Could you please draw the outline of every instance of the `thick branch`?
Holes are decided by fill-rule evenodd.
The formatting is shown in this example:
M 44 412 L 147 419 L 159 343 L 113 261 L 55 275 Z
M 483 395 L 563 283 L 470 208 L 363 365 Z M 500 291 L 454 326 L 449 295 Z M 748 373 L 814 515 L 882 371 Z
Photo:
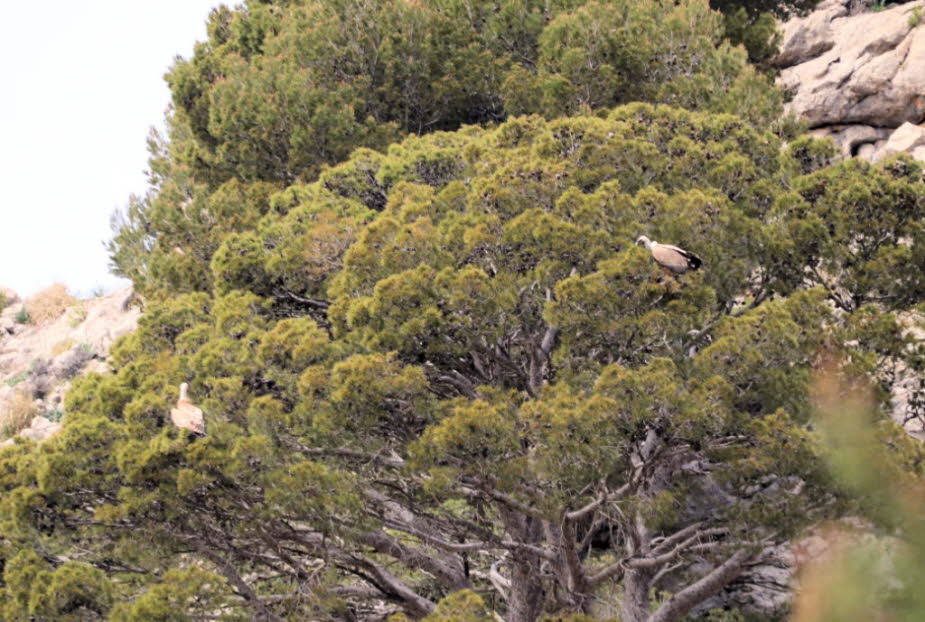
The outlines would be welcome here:
M 648 622 L 672 622 L 679 619 L 696 605 L 718 592 L 738 575 L 742 567 L 753 553 L 749 550 L 743 549 L 736 552 L 723 563 L 696 582 L 670 597 L 649 619 Z
M 381 531 L 372 531 L 358 534 L 358 540 L 374 549 L 381 554 L 387 555 L 399 560 L 407 566 L 428 572 L 436 578 L 447 588 L 454 591 L 468 587 L 468 581 L 462 572 L 462 567 L 455 568 L 450 564 L 430 556 L 419 549 L 414 548 Z
M 275 296 L 281 298 L 285 298 L 304 305 L 320 309 L 326 309 L 330 306 L 330 302 L 322 300 L 314 299 L 300 296 L 286 289 L 277 289 L 274 293 Z
M 494 490 L 489 489 L 484 486 L 484 482 L 476 478 L 463 478 L 464 482 L 476 487 L 475 489 L 468 489 L 464 488 L 463 491 L 472 494 L 482 494 L 502 503 L 507 506 L 520 512 L 525 515 L 540 519 L 543 519 L 538 510 L 515 499 L 507 494 Z
M 373 462 L 391 468 L 399 468 L 404 465 L 404 460 L 400 457 L 394 454 L 391 456 L 385 456 L 378 453 L 371 453 L 340 448 L 318 448 L 308 447 L 295 442 L 287 442 L 295 450 L 307 456 L 318 457 L 338 457 L 367 462 Z
M 242 578 L 231 563 L 214 552 L 208 545 L 197 542 L 193 544 L 201 555 L 213 563 L 234 588 L 257 613 L 257 619 L 273 622 L 283 622 L 282 618 L 275 615 L 259 597 L 253 589 Z
M 621 560 L 604 568 L 587 579 L 588 588 L 593 588 L 610 578 L 616 576 L 622 576 L 626 568 L 626 560 Z
M 436 605 L 428 599 L 421 596 L 383 567 L 367 559 L 357 558 L 358 562 L 370 571 L 378 587 L 384 592 L 401 600 L 409 613 L 416 616 L 423 617 L 432 613 Z
M 619 498 L 626 494 L 630 488 L 630 484 L 628 482 L 612 493 L 603 494 L 593 501 L 590 502 L 583 507 L 565 514 L 564 519 L 572 522 L 580 520 L 606 502 Z

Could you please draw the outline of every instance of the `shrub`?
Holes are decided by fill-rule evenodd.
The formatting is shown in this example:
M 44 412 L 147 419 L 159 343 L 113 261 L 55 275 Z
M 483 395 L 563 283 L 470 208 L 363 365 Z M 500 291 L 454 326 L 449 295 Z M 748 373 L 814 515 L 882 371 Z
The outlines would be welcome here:
M 26 380 L 29 376 L 29 371 L 24 371 L 14 376 L 13 376 L 6 381 L 7 386 L 14 387 Z
M 87 318 L 87 310 L 85 305 L 83 302 L 79 302 L 68 309 L 69 320 L 69 326 L 73 328 L 81 324 Z
M 24 305 L 21 310 L 17 313 L 14 319 L 17 323 L 21 324 L 25 324 L 29 323 L 33 320 Z
M 81 344 L 74 348 L 65 356 L 59 361 L 56 375 L 62 379 L 67 380 L 77 375 L 84 367 L 87 361 L 93 358 L 95 354 L 92 348 L 85 344 Z
M 52 347 L 51 354 L 52 358 L 56 358 L 58 356 L 71 349 L 76 345 L 73 339 L 68 338 L 61 341 L 56 344 Z
M 54 320 L 62 315 L 73 305 L 77 302 L 76 298 L 69 294 L 65 285 L 57 283 L 27 298 L 26 305 L 29 315 L 35 324 L 41 325 Z
M 922 7 L 917 6 L 912 9 L 909 16 L 908 21 L 908 25 L 913 29 L 917 27 L 922 23 L 923 17 L 923 12 Z
M 32 395 L 36 398 L 42 398 L 47 394 L 51 387 L 53 382 L 53 377 L 51 373 L 51 360 L 44 358 L 38 358 L 33 360 L 30 365 L 29 374 L 31 378 Z
M 38 413 L 32 397 L 30 393 L 26 391 L 17 391 L 9 401 L 5 409 L 0 415 L 0 436 L 12 437 L 21 430 L 29 426 L 31 419 Z

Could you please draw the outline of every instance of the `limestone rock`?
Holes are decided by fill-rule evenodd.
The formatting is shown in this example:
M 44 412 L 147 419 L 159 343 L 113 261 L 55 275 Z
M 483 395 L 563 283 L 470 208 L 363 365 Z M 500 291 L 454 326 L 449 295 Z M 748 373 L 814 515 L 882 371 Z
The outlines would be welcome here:
M 868 161 L 872 161 L 875 154 L 878 148 L 877 143 L 872 144 L 867 144 L 861 145 L 858 149 L 856 156 L 857 157 Z
M 903 152 L 909 153 L 916 157 L 916 152 L 921 153 L 921 149 L 925 147 L 925 128 L 906 122 L 890 135 L 886 142 L 873 156 L 873 160 L 876 161 L 894 153 Z
M 866 125 L 838 125 L 814 130 L 812 134 L 820 138 L 830 138 L 838 145 L 842 153 L 846 157 L 860 154 L 860 149 L 868 145 L 872 145 L 889 137 L 892 132 L 886 128 L 878 128 Z M 872 153 L 869 149 L 867 153 Z
M 61 423 L 54 422 L 43 416 L 37 416 L 32 419 L 30 426 L 19 433 L 22 436 L 40 442 L 52 437 L 60 431 L 61 427 Z
M 772 64 L 781 67 L 788 67 L 814 58 L 830 50 L 834 45 L 834 38 L 832 32 L 832 22 L 837 18 L 847 16 L 849 12 L 846 1 L 838 0 L 826 0 L 818 5 L 815 11 L 802 18 L 795 18 L 781 24 L 782 43 L 780 53 L 772 60 Z
M 130 298 L 130 290 L 125 290 L 83 301 L 57 319 L 41 326 L 16 323 L 15 316 L 21 311 L 22 303 L 15 303 L 0 312 L 0 415 L 4 412 L 8 402 L 23 392 L 31 398 L 42 398 L 35 406 L 37 411 L 56 419 L 62 415 L 63 396 L 73 376 L 93 372 L 106 373 L 110 368 L 105 362 L 110 346 L 116 338 L 135 330 L 141 310 L 125 304 Z M 40 441 L 54 435 L 62 426 L 43 415 L 21 432 L 21 436 Z
M 860 124 L 881 128 L 894 128 L 906 122 L 919 123 L 925 116 L 925 27 L 911 27 L 910 16 L 914 10 L 925 10 L 925 0 L 896 5 L 881 11 L 849 15 L 848 0 L 824 3 L 821 8 L 805 18 L 790 20 L 782 26 L 783 36 L 780 54 L 772 61 L 783 69 L 778 82 L 794 95 L 788 106 L 789 110 L 810 123 L 811 127 L 835 125 Z

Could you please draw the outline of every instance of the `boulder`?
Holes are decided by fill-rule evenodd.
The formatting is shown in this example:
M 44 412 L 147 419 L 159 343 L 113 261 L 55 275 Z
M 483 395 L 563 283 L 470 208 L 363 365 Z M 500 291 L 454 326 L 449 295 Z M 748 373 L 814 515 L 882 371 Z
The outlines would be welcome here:
M 869 161 L 872 161 L 875 154 L 878 148 L 877 142 L 872 144 L 865 144 L 860 146 L 856 154 L 856 157 Z
M 816 10 L 804 17 L 791 19 L 781 24 L 782 43 L 779 54 L 771 61 L 774 66 L 787 67 L 808 61 L 830 50 L 834 45 L 834 37 L 832 33 L 832 22 L 837 18 L 847 16 L 849 11 L 846 0 L 825 0 L 816 6 Z
M 895 128 L 906 122 L 919 123 L 925 116 L 925 27 L 914 27 L 909 23 L 913 11 L 925 11 L 925 0 L 896 5 L 885 10 L 849 15 L 849 0 L 825 2 L 818 10 L 806 17 L 792 20 L 782 25 L 783 38 L 780 53 L 772 62 L 782 69 L 778 83 L 793 94 L 787 108 L 814 127 L 854 124 L 883 128 Z
M 60 432 L 62 426 L 59 422 L 54 422 L 43 416 L 37 416 L 32 419 L 30 426 L 20 431 L 19 436 L 40 442 L 48 439 Z
M 0 311 L 0 413 L 4 412 L 8 403 L 19 393 L 25 393 L 43 399 L 36 406 L 36 411 L 60 414 L 63 404 L 63 397 L 72 377 L 91 372 L 108 373 L 109 367 L 105 361 L 109 347 L 116 338 L 135 330 L 141 310 L 131 304 L 131 290 L 127 289 L 99 297 L 81 301 L 76 311 L 65 313 L 56 319 L 41 325 L 19 324 L 14 320 L 23 307 L 20 301 Z M 23 432 L 23 436 L 39 440 L 47 439 L 60 429 L 60 425 L 44 418 L 36 421 Z
M 916 153 L 921 153 L 921 149 L 925 146 L 925 128 L 907 122 L 891 133 L 886 141 L 876 152 L 873 157 L 874 162 L 892 154 L 902 152 L 909 153 L 916 157 Z
M 56 357 L 51 364 L 51 372 L 55 379 L 62 380 L 67 380 L 79 374 L 84 368 L 87 362 L 94 358 L 95 354 L 88 346 L 77 346 Z
M 891 134 L 891 130 L 887 128 L 878 128 L 866 125 L 848 125 L 844 126 L 838 125 L 815 130 L 811 133 L 820 138 L 830 138 L 838 145 L 842 153 L 846 157 L 858 155 L 862 146 L 871 145 L 888 138 Z

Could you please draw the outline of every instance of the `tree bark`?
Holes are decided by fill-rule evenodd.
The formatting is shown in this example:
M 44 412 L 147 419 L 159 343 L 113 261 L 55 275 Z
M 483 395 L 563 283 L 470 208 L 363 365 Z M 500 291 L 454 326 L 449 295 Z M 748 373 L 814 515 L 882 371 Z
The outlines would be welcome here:
M 541 576 L 541 558 L 535 553 L 525 548 L 516 548 L 511 555 L 511 566 L 510 589 L 508 595 L 508 609 L 507 622 L 534 622 L 540 615 L 544 601 L 544 592 Z M 535 517 L 523 515 L 509 509 L 505 509 L 501 512 L 513 540 L 532 545 L 540 543 L 543 535 L 541 520 Z
M 675 594 L 663 604 L 659 608 L 652 616 L 648 618 L 647 622 L 672 622 L 680 619 L 695 606 L 718 592 L 738 575 L 744 565 L 752 555 L 751 551 L 743 549 L 738 551 L 725 561 L 699 580 Z
M 624 592 L 620 622 L 647 622 L 649 615 L 649 592 L 653 575 L 651 569 L 637 569 L 626 571 L 623 582 Z

